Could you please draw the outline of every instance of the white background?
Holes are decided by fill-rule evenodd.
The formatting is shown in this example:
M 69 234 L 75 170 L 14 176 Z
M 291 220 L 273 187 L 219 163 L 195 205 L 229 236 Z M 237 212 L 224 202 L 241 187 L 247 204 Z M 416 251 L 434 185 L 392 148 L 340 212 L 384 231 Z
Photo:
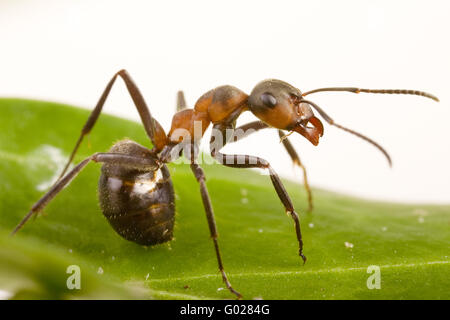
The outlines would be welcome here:
M 325 86 L 355 86 L 370 88 L 405 88 L 429 91 L 439 96 L 441 104 L 421 97 L 340 93 L 322 93 L 309 96 L 338 122 L 366 134 L 383 145 L 393 156 L 394 166 L 391 170 L 380 152 L 355 137 L 328 125 L 318 147 L 314 147 L 300 135 L 290 136 L 309 171 L 310 182 L 315 186 L 370 198 L 400 201 L 450 203 L 450 110 L 449 106 L 450 48 L 449 42 L 450 20 L 450 2 L 446 1 L 196 1 L 50 1 L 0 0 L 0 96 L 35 98 L 68 103 L 92 109 L 108 80 L 118 69 L 127 68 L 145 95 L 154 116 L 168 129 L 174 111 L 175 91 L 183 89 L 191 107 L 199 96 L 208 90 L 222 84 L 231 84 L 249 93 L 257 82 L 266 78 L 278 78 L 289 82 L 303 91 Z M 226 147 L 226 151 L 245 152 L 267 158 L 284 177 L 301 180 L 301 172 L 293 170 L 289 158 L 280 145 L 276 130 L 259 133 L 240 144 Z M 139 119 L 121 82 L 114 90 L 107 103 L 106 112 L 133 119 Z M 240 123 L 253 120 L 252 114 L 243 116 Z

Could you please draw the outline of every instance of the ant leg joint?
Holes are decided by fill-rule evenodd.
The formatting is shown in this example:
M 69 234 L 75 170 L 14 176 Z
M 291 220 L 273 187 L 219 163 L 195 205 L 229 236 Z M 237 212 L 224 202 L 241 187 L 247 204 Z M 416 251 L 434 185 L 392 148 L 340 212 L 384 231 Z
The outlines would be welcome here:
M 91 161 L 98 162 L 99 162 L 99 158 L 98 160 L 100 153 L 96 152 L 98 153 L 93 154 L 90 158 L 93 160 Z
M 229 281 L 223 268 L 221 268 L 220 271 L 222 275 L 223 282 L 224 282 L 229 291 L 235 295 L 237 295 L 236 296 L 238 300 L 242 299 L 242 295 L 232 287 L 230 282 Z
M 198 164 L 194 163 L 192 164 L 191 165 L 191 169 L 193 170 L 195 177 L 198 182 L 205 181 L 206 181 L 205 175 L 203 170 Z

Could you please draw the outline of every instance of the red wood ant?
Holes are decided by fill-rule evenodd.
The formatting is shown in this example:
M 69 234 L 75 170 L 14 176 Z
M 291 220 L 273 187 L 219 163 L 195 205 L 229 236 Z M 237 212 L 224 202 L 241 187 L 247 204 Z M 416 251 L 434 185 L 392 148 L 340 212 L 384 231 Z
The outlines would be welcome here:
M 298 156 L 283 131 L 298 132 L 314 145 L 318 144 L 324 130 L 322 123 L 314 114 L 312 108 L 328 123 L 355 135 L 372 144 L 382 151 L 391 164 L 391 159 L 386 151 L 374 141 L 357 132 L 339 125 L 316 104 L 303 98 L 309 94 L 326 91 L 344 91 L 356 93 L 374 93 L 419 95 L 439 101 L 435 96 L 421 91 L 385 89 L 376 90 L 348 87 L 322 88 L 303 93 L 298 89 L 283 81 L 271 79 L 263 81 L 256 85 L 250 95 L 232 86 L 221 86 L 209 91 L 199 98 L 193 109 L 187 109 L 182 91 L 178 93 L 177 113 L 173 117 L 171 129 L 167 135 L 162 127 L 152 116 L 139 90 L 126 70 L 121 70 L 115 74 L 107 85 L 96 106 L 84 126 L 67 163 L 58 180 L 42 198 L 34 204 L 29 212 L 11 233 L 16 233 L 30 217 L 39 212 L 91 161 L 103 163 L 99 184 L 99 201 L 104 215 L 117 233 L 125 239 L 144 245 L 153 245 L 166 242 L 172 239 L 175 216 L 174 192 L 167 164 L 180 156 L 183 150 L 190 163 L 191 168 L 199 184 L 202 199 L 222 278 L 229 290 L 240 299 L 241 294 L 233 289 L 225 273 L 218 244 L 218 235 L 212 206 L 206 185 L 204 172 L 196 161 L 196 149 L 205 131 L 212 122 L 214 130 L 222 135 L 223 143 L 218 147 L 211 148 L 211 155 L 220 163 L 226 166 L 237 168 L 259 168 L 268 170 L 272 183 L 286 211 L 294 221 L 300 256 L 305 263 L 299 217 L 294 208 L 292 202 L 279 177 L 267 161 L 258 157 L 246 155 L 224 155 L 219 150 L 228 142 L 235 142 L 247 135 L 232 139 L 226 134 L 227 130 L 257 131 L 266 128 L 276 128 L 293 162 L 304 169 Z M 123 79 L 137 109 L 146 132 L 153 144 L 151 150 L 129 140 L 124 140 L 117 143 L 106 153 L 95 153 L 82 161 L 66 174 L 71 163 L 83 139 L 93 128 L 101 112 L 106 99 L 118 75 Z M 235 128 L 236 119 L 245 111 L 250 111 L 260 120 Z M 309 209 L 313 209 L 311 194 L 306 180 L 306 188 L 309 195 Z M 194 132 L 195 123 L 200 124 L 200 135 Z M 187 147 L 180 151 L 179 146 Z

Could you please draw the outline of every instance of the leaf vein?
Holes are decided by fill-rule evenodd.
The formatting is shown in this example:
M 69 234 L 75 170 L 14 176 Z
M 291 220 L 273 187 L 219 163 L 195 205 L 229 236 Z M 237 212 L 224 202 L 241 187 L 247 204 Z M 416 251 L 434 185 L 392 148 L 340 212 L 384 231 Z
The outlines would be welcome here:
M 231 277 L 262 276 L 275 276 L 292 275 L 313 274 L 334 273 L 338 273 L 367 270 L 367 267 L 363 267 L 343 268 L 337 267 L 339 268 L 325 269 L 314 270 L 298 271 L 292 271 L 270 272 L 250 272 L 242 273 L 230 274 Z M 174 281 L 191 280 L 211 278 L 220 277 L 220 274 L 203 274 L 205 275 L 169 278 L 151 279 L 147 280 L 147 282 L 167 282 Z M 381 269 L 398 268 L 406 268 L 426 266 L 440 264 L 449 264 L 450 261 L 432 261 L 430 262 L 403 264 L 381 265 L 380 267 Z

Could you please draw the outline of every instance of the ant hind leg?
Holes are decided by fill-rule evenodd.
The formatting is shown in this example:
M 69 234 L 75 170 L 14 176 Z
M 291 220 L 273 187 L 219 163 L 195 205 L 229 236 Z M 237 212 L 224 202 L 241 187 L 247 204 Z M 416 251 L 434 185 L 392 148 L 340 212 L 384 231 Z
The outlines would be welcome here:
M 70 183 L 87 165 L 91 161 L 102 163 L 107 163 L 144 170 L 154 170 L 159 167 L 159 163 L 151 158 L 141 158 L 125 154 L 111 153 L 95 153 L 78 164 L 63 177 L 56 182 L 44 196 L 34 204 L 28 213 L 15 228 L 10 235 L 16 234 L 30 218 L 44 209 L 52 199 Z
M 84 137 L 91 131 L 102 111 L 105 102 L 117 77 L 121 77 L 124 82 L 139 114 L 146 132 L 152 142 L 153 146 L 157 146 L 163 144 L 166 136 L 162 127 L 152 116 L 146 103 L 139 89 L 127 71 L 123 69 L 117 72 L 108 83 L 96 105 L 82 129 L 81 133 L 71 154 L 68 161 L 60 175 L 58 180 L 62 178 L 68 169 Z

